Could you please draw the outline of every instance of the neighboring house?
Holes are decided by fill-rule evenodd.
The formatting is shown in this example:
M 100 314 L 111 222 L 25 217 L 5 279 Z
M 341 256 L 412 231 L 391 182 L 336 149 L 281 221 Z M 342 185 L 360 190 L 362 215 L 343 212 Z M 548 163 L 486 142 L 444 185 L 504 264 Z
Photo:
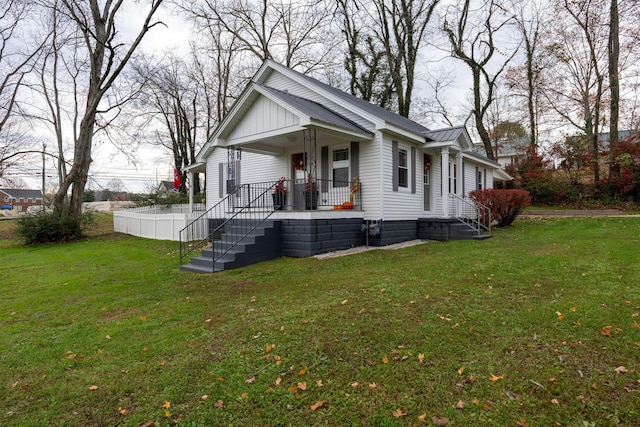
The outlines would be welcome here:
M 510 138 L 512 139 L 504 138 L 500 139 L 497 143 L 497 153 L 496 160 L 502 168 L 513 165 L 518 165 L 521 159 L 525 158 L 529 149 L 529 143 L 530 145 L 529 137 L 524 137 Z
M 159 196 L 164 198 L 168 197 L 172 194 L 176 193 L 176 190 L 174 188 L 174 181 L 163 180 L 159 182 L 158 189 L 157 191 Z
M 8 189 L 2 188 L 0 191 L 0 201 L 3 210 L 10 209 L 25 213 L 30 206 L 42 206 L 43 202 L 43 196 L 41 190 L 15 189 Z
M 474 230 L 468 224 L 479 219 L 478 211 L 467 195 L 471 190 L 491 188 L 500 165 L 475 152 L 467 130 L 463 126 L 433 130 L 267 59 L 196 157 L 197 162 L 188 168 L 189 172 L 206 172 L 206 201 L 211 210 L 190 228 L 184 230 L 184 241 L 194 241 L 196 225 L 207 218 L 213 246 L 182 269 L 198 271 L 215 271 L 278 256 L 307 256 L 366 244 L 379 246 L 415 239 L 475 238 L 484 236 L 484 230 Z M 270 236 L 270 244 L 251 238 L 260 249 L 247 247 L 238 235 L 232 243 L 230 235 L 255 233 L 254 226 L 241 226 L 248 218 L 254 224 L 263 222 L 271 229 L 259 233 Z M 229 230 L 235 220 L 238 224 L 235 230 Z M 238 232 L 244 227 L 247 233 Z

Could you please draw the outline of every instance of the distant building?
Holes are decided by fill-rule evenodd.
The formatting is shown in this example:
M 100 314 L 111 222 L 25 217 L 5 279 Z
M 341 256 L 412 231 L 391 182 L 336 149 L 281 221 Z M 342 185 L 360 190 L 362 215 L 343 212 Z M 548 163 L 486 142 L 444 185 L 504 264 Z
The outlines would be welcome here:
M 496 161 L 500 164 L 502 168 L 513 165 L 518 165 L 521 159 L 525 158 L 528 152 L 530 141 L 528 136 L 523 137 L 518 137 L 509 139 L 505 138 L 500 139 L 497 143 L 497 154 Z
M 0 196 L 1 206 L 3 210 L 15 210 L 21 212 L 26 212 L 28 207 L 33 206 L 41 206 L 43 203 L 43 196 L 41 190 L 17 189 L 12 189 L 0 188 Z

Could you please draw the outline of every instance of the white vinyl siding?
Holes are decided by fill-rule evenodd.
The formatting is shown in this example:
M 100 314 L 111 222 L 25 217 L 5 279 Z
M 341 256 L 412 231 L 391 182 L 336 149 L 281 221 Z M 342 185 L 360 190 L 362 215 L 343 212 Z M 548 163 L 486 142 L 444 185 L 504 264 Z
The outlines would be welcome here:
M 288 172 L 287 167 L 289 163 L 285 156 L 273 156 L 243 151 L 241 159 L 241 169 L 240 184 L 256 183 L 273 181 L 274 183 L 282 176 L 287 176 Z M 221 163 L 226 164 L 227 160 L 227 153 L 226 148 L 216 148 L 212 153 L 207 160 L 207 173 L 206 177 L 207 181 L 206 189 L 207 195 L 207 206 L 210 207 L 221 200 L 219 196 L 219 166 Z
M 382 160 L 383 199 L 382 203 L 383 214 L 381 218 L 385 220 L 414 220 L 424 215 L 423 204 L 423 188 L 421 185 L 416 187 L 416 192 L 412 193 L 411 185 L 413 178 L 411 175 L 412 171 L 420 170 L 419 165 L 414 165 L 417 167 L 412 168 L 410 163 L 412 158 L 410 154 L 412 145 L 401 139 L 397 139 L 398 143 L 398 150 L 403 150 L 407 152 L 407 187 L 399 186 L 398 191 L 393 191 L 393 174 L 392 149 L 393 143 L 391 137 L 385 137 L 383 141 Z M 414 156 L 417 163 L 419 156 Z M 421 176 L 415 178 L 421 180 Z

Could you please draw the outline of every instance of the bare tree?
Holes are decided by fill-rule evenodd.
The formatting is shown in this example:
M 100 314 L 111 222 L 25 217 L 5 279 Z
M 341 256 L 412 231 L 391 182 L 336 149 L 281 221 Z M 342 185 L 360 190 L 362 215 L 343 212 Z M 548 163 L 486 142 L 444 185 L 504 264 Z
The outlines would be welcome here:
M 544 18 L 539 4 L 534 0 L 528 0 L 523 2 L 515 1 L 513 5 L 514 9 L 514 17 L 517 28 L 521 36 L 524 47 L 524 64 L 519 67 L 510 68 L 507 73 L 507 87 L 514 93 L 523 95 L 526 101 L 526 109 L 528 114 L 529 134 L 529 148 L 532 153 L 536 153 L 538 148 L 538 121 L 540 104 L 539 102 L 543 63 L 540 52 L 540 45 L 543 34 Z
M 153 135 L 151 143 L 159 145 L 171 151 L 174 159 L 174 166 L 181 176 L 181 182 L 186 182 L 186 175 L 185 168 L 195 160 L 198 124 L 198 89 L 197 82 L 190 78 L 188 71 L 189 65 L 176 56 L 171 55 L 152 69 L 144 64 L 137 64 L 135 68 L 139 79 L 145 86 L 143 93 L 144 102 L 139 103 L 138 108 L 142 109 L 140 127 Z M 199 179 L 194 179 L 194 193 L 200 193 Z
M 272 59 L 289 67 L 298 69 L 305 73 L 326 66 L 325 61 L 333 46 L 332 40 L 325 31 L 330 16 L 329 11 L 322 0 L 281 0 L 274 2 L 263 0 L 183 0 L 181 4 L 182 9 L 195 18 L 216 28 L 223 29 L 225 33 L 236 38 L 236 49 L 255 61 L 261 62 L 267 59 Z
M 59 215 L 68 215 L 75 216 L 80 214 L 84 191 L 88 178 L 92 159 L 91 155 L 98 118 L 107 113 L 114 105 L 109 102 L 107 95 L 122 72 L 148 31 L 159 23 L 152 21 L 163 0 L 150 0 L 139 31 L 133 40 L 128 45 L 118 39 L 118 18 L 122 15 L 124 0 L 107 0 L 102 4 L 97 0 L 82 1 L 78 0 L 61 0 L 58 12 L 67 19 L 70 26 L 78 30 L 83 41 L 82 46 L 88 62 L 86 79 L 88 84 L 82 93 L 78 92 L 79 97 L 78 101 L 83 107 L 74 140 L 73 161 L 53 199 L 54 212 Z M 68 206 L 65 202 L 70 188 L 71 192 Z
M 547 75 L 544 93 L 547 101 L 558 114 L 568 123 L 585 133 L 588 147 L 591 151 L 594 177 L 595 181 L 600 180 L 598 135 L 602 125 L 601 121 L 606 67 L 607 35 L 606 27 L 602 25 L 603 3 L 596 0 L 587 0 L 579 2 L 573 2 L 566 0 L 558 0 L 553 9 L 555 17 L 553 28 L 547 40 L 546 53 L 554 59 L 546 70 Z
M 346 47 L 344 64 L 350 80 L 349 85 L 351 93 L 373 102 L 385 108 L 395 109 L 401 116 L 409 117 L 416 79 L 416 69 L 421 48 L 424 43 L 426 29 L 440 0 L 336 0 L 336 13 L 340 20 L 341 29 Z
M 610 0 L 609 19 L 608 59 L 609 84 L 610 88 L 610 116 L 609 123 L 610 131 L 609 144 L 611 153 L 615 153 L 619 145 L 619 133 L 618 129 L 620 96 L 619 65 L 620 45 L 618 0 Z M 617 162 L 610 162 L 609 173 L 609 178 L 620 177 L 620 168 Z
M 512 48 L 511 52 L 505 53 L 506 46 L 498 49 L 498 33 L 512 22 L 512 16 L 508 14 L 498 0 L 485 0 L 481 7 L 473 8 L 470 0 L 464 0 L 463 3 L 449 9 L 442 28 L 449 38 L 452 57 L 456 58 L 464 62 L 471 70 L 473 81 L 473 114 L 477 131 L 482 141 L 487 156 L 491 159 L 495 159 L 489 133 L 485 126 L 484 121 L 485 114 L 495 99 L 495 92 L 498 79 L 517 52 L 517 48 Z M 496 63 L 496 57 L 504 58 Z M 493 68 L 495 72 L 489 72 Z
M 384 108 L 388 108 L 392 97 L 393 89 L 391 83 L 391 78 L 385 58 L 384 48 L 371 32 L 364 6 L 360 6 L 358 1 L 350 0 L 337 0 L 337 13 L 340 19 L 342 32 L 346 46 L 346 50 L 344 58 L 344 66 L 349 78 L 349 91 L 353 95 L 374 103 Z
M 30 46 L 23 44 L 27 37 L 25 32 L 29 25 L 28 17 L 32 8 L 30 2 L 18 0 L 9 0 L 0 4 L 0 178 L 4 177 L 6 170 L 16 165 L 25 156 L 39 152 L 30 147 L 27 142 L 29 137 L 24 126 L 13 120 L 18 104 L 18 95 L 20 88 L 24 85 L 25 78 L 32 70 L 46 37 Z

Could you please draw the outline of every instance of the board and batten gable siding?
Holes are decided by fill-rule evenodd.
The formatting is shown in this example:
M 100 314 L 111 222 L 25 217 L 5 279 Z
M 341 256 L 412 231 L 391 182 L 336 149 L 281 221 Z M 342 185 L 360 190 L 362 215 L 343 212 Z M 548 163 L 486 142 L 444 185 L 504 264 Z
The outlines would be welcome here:
M 278 90 L 285 91 L 293 95 L 297 96 L 319 103 L 363 127 L 373 132 L 376 126 L 371 122 L 356 114 L 347 107 L 335 103 L 321 96 L 316 92 L 308 87 L 298 83 L 281 73 L 273 71 L 263 84 Z
M 232 144 L 235 139 L 256 135 L 262 133 L 294 126 L 300 123 L 299 117 L 284 108 L 266 97 L 260 96 L 253 104 L 245 114 L 242 119 L 229 135 L 227 139 L 227 144 Z
M 387 221 L 402 220 L 411 220 L 419 218 L 424 215 L 423 204 L 423 188 L 420 184 L 422 178 L 418 176 L 418 155 L 412 156 L 412 147 L 416 146 L 406 142 L 401 139 L 384 136 L 383 141 L 383 171 L 382 175 L 383 185 L 383 219 Z M 406 150 L 408 158 L 408 187 L 399 187 L 397 192 L 393 190 L 393 182 L 394 178 L 393 173 L 393 141 L 397 141 L 399 150 Z M 412 193 L 412 181 L 415 177 L 416 183 L 416 191 Z M 414 164 L 412 168 L 411 161 L 413 157 Z

